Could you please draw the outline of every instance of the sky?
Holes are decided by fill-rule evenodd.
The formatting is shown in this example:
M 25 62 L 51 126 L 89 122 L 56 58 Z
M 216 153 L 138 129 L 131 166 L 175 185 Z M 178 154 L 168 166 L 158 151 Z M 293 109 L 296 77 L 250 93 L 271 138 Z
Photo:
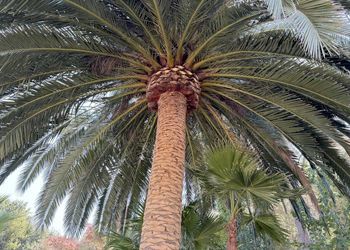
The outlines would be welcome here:
M 18 168 L 15 172 L 12 173 L 0 187 L 0 195 L 6 195 L 12 200 L 19 200 L 25 202 L 32 216 L 35 214 L 36 203 L 40 192 L 44 182 L 43 180 L 43 176 L 39 176 L 33 183 L 26 191 L 25 193 L 22 193 L 17 190 L 17 182 L 22 168 Z M 64 235 L 64 231 L 63 222 L 64 214 L 65 200 L 57 210 L 52 224 L 48 231 L 50 231 L 60 235 Z

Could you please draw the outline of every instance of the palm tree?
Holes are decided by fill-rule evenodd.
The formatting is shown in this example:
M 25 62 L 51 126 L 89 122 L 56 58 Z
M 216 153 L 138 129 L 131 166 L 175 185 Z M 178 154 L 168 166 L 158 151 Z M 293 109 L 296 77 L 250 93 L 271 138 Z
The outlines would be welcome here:
M 25 189 L 41 172 L 45 175 L 46 183 L 41 194 L 37 215 L 39 226 L 44 227 L 51 223 L 54 212 L 60 202 L 69 194 L 65 223 L 69 233 L 80 233 L 96 201 L 98 205 L 96 223 L 100 231 L 112 226 L 114 221 L 128 213 L 130 205 L 145 194 L 146 188 L 142 180 L 147 177 L 149 170 L 144 163 L 152 154 L 153 144 L 155 140 L 152 169 L 141 242 L 141 249 L 178 249 L 181 232 L 181 201 L 185 156 L 190 163 L 195 161 L 197 146 L 220 137 L 249 144 L 259 155 L 267 168 L 278 166 L 283 171 L 292 174 L 303 186 L 310 187 L 307 178 L 294 158 L 301 155 L 318 171 L 324 170 L 343 192 L 349 194 L 349 165 L 346 159 L 350 150 L 348 128 L 350 121 L 349 74 L 320 61 L 325 52 L 348 57 L 348 20 L 342 6 L 331 0 L 310 1 L 272 0 L 261 1 L 191 0 L 51 0 L 47 1 L 3 0 L 0 4 L 0 59 L 1 63 L 0 104 L 0 142 L 1 182 L 24 162 L 20 188 Z M 272 11 L 275 22 L 268 11 Z
M 203 166 L 193 170 L 196 174 L 205 190 L 204 193 L 210 197 L 216 197 L 221 204 L 227 204 L 230 217 L 228 224 L 228 234 L 227 249 L 232 250 L 238 249 L 237 232 L 237 222 L 240 215 L 244 215 L 243 224 L 253 224 L 259 234 L 268 234 L 274 240 L 281 243 L 285 241 L 287 233 L 279 224 L 277 219 L 273 214 L 273 206 L 285 198 L 294 199 L 300 194 L 302 194 L 302 190 L 290 190 L 286 182 L 286 176 L 280 173 L 268 174 L 250 153 L 244 150 L 238 149 L 231 145 L 223 145 L 208 150 L 204 157 Z M 246 209 L 250 213 L 243 213 Z

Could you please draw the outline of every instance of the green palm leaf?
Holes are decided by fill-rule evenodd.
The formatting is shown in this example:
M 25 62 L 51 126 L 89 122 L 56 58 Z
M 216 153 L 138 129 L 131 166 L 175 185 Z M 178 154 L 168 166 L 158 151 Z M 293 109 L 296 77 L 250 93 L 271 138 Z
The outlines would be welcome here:
M 276 216 L 272 214 L 266 214 L 254 215 L 252 216 L 246 213 L 243 217 L 242 223 L 246 225 L 252 224 L 257 233 L 261 235 L 268 235 L 270 238 L 279 243 L 283 243 L 287 241 L 287 238 L 288 234 L 286 230 L 280 226 L 280 223 Z

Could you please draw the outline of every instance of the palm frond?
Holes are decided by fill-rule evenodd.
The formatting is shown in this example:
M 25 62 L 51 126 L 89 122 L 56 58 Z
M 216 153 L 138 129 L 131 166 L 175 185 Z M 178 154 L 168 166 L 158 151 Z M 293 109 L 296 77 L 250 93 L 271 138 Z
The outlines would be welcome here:
M 148 51 L 133 37 L 128 34 L 127 30 L 120 28 L 120 24 L 123 20 L 118 18 L 118 24 L 114 18 L 116 17 L 111 14 L 113 13 L 108 13 L 107 9 L 105 5 L 91 0 L 87 1 L 75 0 L 64 0 L 64 2 L 81 12 L 95 20 L 101 24 L 105 26 L 121 38 L 127 44 L 140 53 L 146 58 L 157 68 L 158 64 L 153 58 L 149 51 Z
M 158 40 L 159 38 L 153 33 L 152 32 L 152 28 L 148 27 L 150 24 L 149 20 L 146 20 L 149 18 L 144 10 L 144 6 L 136 1 L 135 1 L 116 0 L 115 4 L 122 9 L 124 9 L 128 16 L 134 20 L 137 25 L 141 26 L 145 34 L 148 38 L 154 47 L 157 53 L 162 54 L 163 54 L 163 51 L 160 44 Z
M 274 19 L 278 19 L 277 20 L 285 17 L 285 7 L 289 5 L 289 6 L 293 4 L 293 2 L 289 0 L 265 0 L 263 1 L 267 4 L 269 12 L 272 13 Z
M 257 233 L 262 236 L 263 235 L 268 235 L 270 238 L 279 243 L 283 243 L 287 241 L 287 238 L 288 234 L 287 230 L 282 227 L 280 222 L 276 216 L 272 214 L 260 214 L 256 215 L 244 214 L 242 222 L 245 226 L 246 225 L 252 224 Z
M 185 63 L 186 67 L 191 67 L 194 61 L 201 52 L 208 46 L 214 43 L 219 40 L 220 36 L 229 34 L 233 35 L 241 29 L 243 29 L 245 24 L 250 21 L 251 21 L 261 15 L 261 12 L 253 10 L 250 6 L 241 5 L 239 9 L 232 9 L 233 11 L 227 16 L 229 16 L 228 20 L 223 20 L 219 19 L 221 22 L 214 25 L 215 28 L 213 30 L 208 36 L 203 38 L 203 42 L 189 55 Z
M 350 8 L 350 3 L 346 0 L 334 0 L 334 2 L 335 2 L 342 5 L 345 9 L 349 10 Z
M 65 215 L 65 226 L 67 233 L 77 236 L 80 235 L 88 219 L 94 205 L 98 198 L 101 191 L 105 186 L 109 176 L 108 169 L 108 163 L 105 163 L 112 160 L 111 157 L 115 151 L 112 143 L 104 141 L 95 149 L 89 151 L 86 155 L 84 159 L 80 160 L 85 165 L 79 174 L 79 178 L 72 184 Z
M 46 141 L 42 143 L 40 147 L 35 150 L 30 157 L 26 156 L 25 166 L 24 167 L 19 178 L 18 187 L 19 191 L 25 192 L 32 183 L 37 176 L 46 168 L 53 169 L 61 155 L 65 155 L 65 149 L 78 141 L 78 138 L 84 134 L 84 126 L 76 127 L 74 132 L 69 131 L 74 127 L 69 125 L 69 128 L 65 129 L 58 135 L 53 136 L 51 135 Z
M 163 0 L 153 0 L 146 2 L 145 1 L 145 6 L 147 6 L 152 14 L 152 19 L 153 17 L 154 22 L 158 27 L 160 36 L 161 36 L 164 46 L 165 47 L 167 63 L 169 67 L 173 67 L 174 65 L 174 59 L 172 53 L 172 46 L 171 41 L 169 35 L 169 30 L 165 29 L 167 28 L 165 21 L 165 16 L 170 12 L 170 8 L 171 4 L 167 1 Z
M 341 6 L 337 4 L 337 1 L 325 0 L 314 1 L 308 0 L 298 1 L 296 4 L 291 1 L 269 0 L 268 5 L 270 9 L 274 14 L 275 18 L 285 17 L 277 27 L 267 28 L 272 31 L 277 28 L 289 30 L 293 33 L 302 41 L 304 49 L 314 58 L 320 59 L 321 57 L 325 57 L 326 53 L 335 53 L 337 54 L 342 52 L 341 41 L 344 39 L 348 40 L 350 35 L 349 24 L 349 20 Z
M 286 62 L 282 71 L 277 64 L 272 64 L 271 67 L 267 67 L 252 69 L 241 68 L 241 70 L 237 70 L 238 74 L 216 73 L 210 74 L 209 77 L 216 78 L 228 78 L 244 80 L 249 80 L 258 82 L 261 81 L 267 84 L 277 85 L 297 93 L 316 102 L 322 103 L 331 107 L 334 107 L 334 110 L 342 110 L 344 113 L 345 118 L 349 112 L 349 97 L 346 91 L 346 87 L 341 84 L 348 84 L 342 80 L 338 80 L 330 77 L 331 75 L 336 78 L 335 74 L 328 75 L 318 70 L 321 70 L 322 66 L 317 69 L 317 73 L 311 77 L 311 76 L 302 70 L 312 66 L 305 62 L 297 63 L 298 69 L 294 68 L 294 63 Z M 344 75 L 347 79 L 350 76 Z M 327 70 L 326 66 L 323 70 Z M 274 77 L 278 75 L 278 79 Z M 343 76 L 339 75 L 340 79 Z M 243 71 L 243 74 L 239 73 Z

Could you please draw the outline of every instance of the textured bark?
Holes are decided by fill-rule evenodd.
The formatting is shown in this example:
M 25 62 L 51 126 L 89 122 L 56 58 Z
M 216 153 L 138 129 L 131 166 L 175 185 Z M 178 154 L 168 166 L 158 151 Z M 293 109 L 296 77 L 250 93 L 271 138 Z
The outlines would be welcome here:
M 147 87 L 147 92 L 146 96 L 148 101 L 148 105 L 150 109 L 156 111 L 158 107 L 158 101 L 162 93 L 169 92 L 174 92 L 174 91 L 182 93 L 186 97 L 187 103 L 187 107 L 188 111 L 196 109 L 199 103 L 199 96 L 201 91 L 199 79 L 197 75 L 186 69 L 182 66 L 176 66 L 172 68 L 165 67 L 161 69 L 157 72 L 152 75 L 149 79 Z
M 150 181 L 148 192 L 142 230 L 140 250 L 166 250 L 171 249 L 178 250 L 180 247 L 181 233 L 181 220 L 182 196 L 184 169 L 185 153 L 185 132 L 187 108 L 187 101 L 184 95 L 179 92 L 166 92 L 161 95 L 158 104 L 158 116 L 156 141 Z
M 238 249 L 237 232 L 237 222 L 235 217 L 233 218 L 232 218 L 228 226 L 228 237 L 227 246 L 227 250 L 236 250 Z

